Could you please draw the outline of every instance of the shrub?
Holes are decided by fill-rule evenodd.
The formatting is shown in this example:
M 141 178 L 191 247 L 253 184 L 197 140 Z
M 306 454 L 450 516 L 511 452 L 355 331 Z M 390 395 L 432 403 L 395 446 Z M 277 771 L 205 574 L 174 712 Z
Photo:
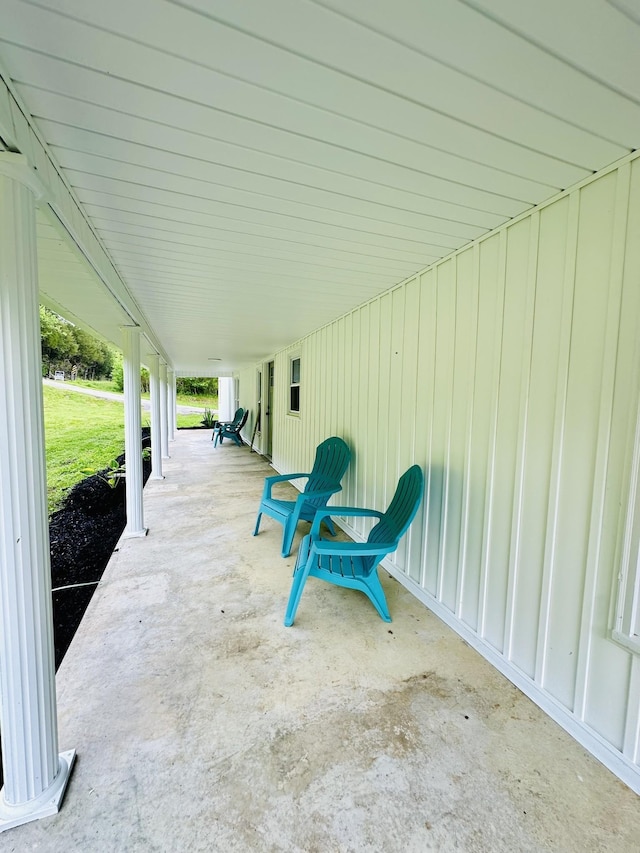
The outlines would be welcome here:
M 207 408 L 205 408 L 203 417 L 201 423 L 207 428 L 214 428 L 217 422 L 216 418 L 213 411 Z

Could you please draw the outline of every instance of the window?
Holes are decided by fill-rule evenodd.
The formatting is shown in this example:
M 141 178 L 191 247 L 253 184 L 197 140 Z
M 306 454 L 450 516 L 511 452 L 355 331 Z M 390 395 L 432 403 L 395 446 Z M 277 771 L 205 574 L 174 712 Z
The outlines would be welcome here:
M 290 390 L 289 411 L 293 413 L 300 413 L 300 357 L 290 359 Z
M 625 526 L 620 571 L 618 576 L 619 584 L 614 628 L 612 634 L 614 639 L 636 652 L 640 654 L 640 481 L 640 411 L 637 422 L 629 492 L 627 515 Z

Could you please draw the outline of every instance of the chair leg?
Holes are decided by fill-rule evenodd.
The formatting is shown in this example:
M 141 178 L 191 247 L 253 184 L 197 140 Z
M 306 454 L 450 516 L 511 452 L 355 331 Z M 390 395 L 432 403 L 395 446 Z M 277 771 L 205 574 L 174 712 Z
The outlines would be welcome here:
M 366 578 L 361 578 L 363 586 L 362 590 L 370 599 L 378 613 L 385 622 L 391 622 L 392 620 L 390 616 L 383 589 L 379 580 L 377 569 L 374 569 L 372 573 Z
M 304 587 L 309 574 L 309 568 L 306 564 L 295 571 L 292 584 L 284 621 L 284 626 L 288 627 L 292 626 Z
M 281 555 L 285 558 L 289 556 L 291 551 L 293 541 L 295 534 L 297 522 L 292 515 L 284 523 L 283 539 L 282 546 Z
M 262 514 L 261 512 L 258 512 L 256 523 L 253 535 L 256 536 L 258 535 Z
M 331 536 L 335 537 L 336 533 L 334 525 L 332 520 L 330 516 L 326 516 L 323 520 L 325 525 L 327 528 Z

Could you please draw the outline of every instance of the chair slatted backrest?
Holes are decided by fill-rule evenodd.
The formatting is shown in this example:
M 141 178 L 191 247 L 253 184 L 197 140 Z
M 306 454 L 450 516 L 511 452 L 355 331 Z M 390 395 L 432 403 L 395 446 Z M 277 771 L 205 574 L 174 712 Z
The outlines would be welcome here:
M 350 462 L 351 452 L 348 446 L 342 438 L 334 436 L 323 441 L 317 448 L 313 467 L 303 493 L 327 490 L 334 485 L 339 485 L 341 480 L 345 473 Z
M 393 498 L 383 517 L 370 531 L 367 541 L 373 544 L 397 545 L 416 515 L 422 496 L 424 479 L 422 470 L 418 465 L 414 465 L 403 474 L 399 481 Z M 370 557 L 372 563 L 379 558 Z
M 249 414 L 249 410 L 244 410 L 240 409 L 239 411 L 242 412 L 241 416 L 237 422 L 235 422 L 233 426 L 228 428 L 228 431 L 233 432 L 239 434 L 246 423 Z

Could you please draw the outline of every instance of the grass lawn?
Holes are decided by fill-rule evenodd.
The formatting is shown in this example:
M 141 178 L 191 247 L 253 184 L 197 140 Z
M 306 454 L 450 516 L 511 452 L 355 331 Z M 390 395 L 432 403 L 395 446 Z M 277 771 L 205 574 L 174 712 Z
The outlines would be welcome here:
M 177 427 L 190 427 L 201 426 L 203 414 L 177 414 Z M 193 403 L 190 405 L 194 405 Z
M 184 405 L 218 410 L 218 396 L 212 396 L 177 394 L 177 405 Z
M 195 407 L 206 408 L 217 410 L 218 406 L 218 396 L 213 396 L 195 395 L 177 394 L 177 404 Z M 64 383 L 106 391 L 118 393 L 118 390 L 115 385 L 111 380 L 72 380 Z M 149 392 L 142 392 L 141 397 L 145 399 L 149 399 Z
M 109 466 L 112 460 L 124 451 L 124 408 L 122 403 L 79 394 L 65 389 L 62 384 L 54 388 L 43 386 L 47 475 L 48 509 L 50 514 L 59 509 L 68 489 L 88 475 Z M 177 427 L 200 426 L 203 414 L 177 414 Z M 113 390 L 110 382 L 81 382 L 73 383 L 103 390 Z M 201 406 L 200 397 L 183 397 L 183 405 Z M 150 424 L 150 413 L 142 411 L 142 426 Z
M 114 383 L 110 380 L 106 379 L 100 380 L 86 380 L 82 379 L 70 380 L 66 379 L 64 385 L 75 385 L 92 389 L 111 392 L 117 392 Z
M 108 466 L 112 459 L 124 451 L 124 406 L 120 403 L 90 397 L 62 389 L 43 387 L 47 476 L 48 505 L 49 514 L 58 509 L 68 489 L 87 476 L 87 469 L 92 473 Z

